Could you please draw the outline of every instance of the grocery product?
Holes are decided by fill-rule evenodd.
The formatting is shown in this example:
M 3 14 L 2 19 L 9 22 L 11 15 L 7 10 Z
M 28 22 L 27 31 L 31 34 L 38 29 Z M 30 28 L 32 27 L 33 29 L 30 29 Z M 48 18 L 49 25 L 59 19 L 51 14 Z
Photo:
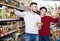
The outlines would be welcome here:
M 8 4 L 11 5 L 12 5 L 12 0 L 8 0 Z
M 10 18 L 10 13 L 9 11 L 6 15 L 6 18 Z
M 0 11 L 0 18 L 2 18 L 1 8 Z
M 1 30 L 1 34 L 2 32 L 3 34 L 7 32 L 8 30 L 6 26 L 2 26 Z
M 4 0 L 4 3 L 7 4 L 8 4 L 8 0 Z
M 2 1 L 3 0 L 0 0 L 0 4 Z
M 17 29 L 20 25 L 19 26 L 19 21 L 17 21 L 16 23 L 16 27 Z
M 2 28 L 0 28 L 0 35 L 2 32 Z

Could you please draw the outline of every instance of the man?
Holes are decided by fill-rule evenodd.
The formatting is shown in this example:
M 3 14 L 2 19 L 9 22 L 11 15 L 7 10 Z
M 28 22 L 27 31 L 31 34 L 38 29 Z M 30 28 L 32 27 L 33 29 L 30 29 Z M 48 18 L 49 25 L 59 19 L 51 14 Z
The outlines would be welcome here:
M 43 22 L 43 25 L 41 30 L 39 30 L 39 41 L 51 41 L 50 36 L 50 23 L 53 22 L 57 22 L 59 20 L 57 18 L 53 18 L 50 16 L 46 16 L 47 8 L 45 7 L 41 7 L 40 10 L 41 21 Z
M 37 13 L 36 15 L 37 9 L 37 3 L 33 2 L 30 4 L 30 8 L 31 8 L 29 12 L 20 12 L 16 10 L 15 9 L 15 14 L 19 16 L 19 17 L 23 17 L 25 22 L 25 41 L 39 41 L 38 30 L 39 29 L 37 25 L 37 22 L 41 22 L 41 19 L 39 15 Z

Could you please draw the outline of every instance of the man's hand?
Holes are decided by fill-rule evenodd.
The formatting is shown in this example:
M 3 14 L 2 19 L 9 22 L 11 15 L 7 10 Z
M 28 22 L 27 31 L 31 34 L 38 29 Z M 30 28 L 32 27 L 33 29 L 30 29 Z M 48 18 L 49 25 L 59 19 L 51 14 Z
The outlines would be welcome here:
M 43 28 L 41 26 L 44 24 L 40 22 L 37 22 L 37 28 L 38 26 L 39 30 Z
M 52 16 L 56 18 L 59 17 L 60 10 L 57 10 L 52 13 L 54 15 Z

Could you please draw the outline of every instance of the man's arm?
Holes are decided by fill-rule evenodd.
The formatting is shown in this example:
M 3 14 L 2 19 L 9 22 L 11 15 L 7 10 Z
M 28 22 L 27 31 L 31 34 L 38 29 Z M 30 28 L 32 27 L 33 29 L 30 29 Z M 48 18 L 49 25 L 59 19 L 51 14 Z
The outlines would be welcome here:
M 41 17 L 39 15 L 38 18 L 37 25 L 40 31 L 42 29 L 41 26 L 42 25 L 41 21 Z
M 26 14 L 26 12 L 21 12 L 17 10 L 14 10 L 15 14 L 20 17 L 24 17 Z
M 41 22 L 41 17 L 39 15 L 38 20 L 38 22 Z
M 58 18 L 49 17 L 49 20 L 52 22 L 58 22 Z

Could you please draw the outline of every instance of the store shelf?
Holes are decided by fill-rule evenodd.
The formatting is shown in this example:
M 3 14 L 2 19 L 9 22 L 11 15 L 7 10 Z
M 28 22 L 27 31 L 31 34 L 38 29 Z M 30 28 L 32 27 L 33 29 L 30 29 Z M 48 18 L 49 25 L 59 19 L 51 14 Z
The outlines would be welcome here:
M 0 3 L 2 5 L 14 8 L 16 9 L 25 10 L 25 9 L 21 7 L 17 7 L 10 5 L 2 3 Z
M 0 19 L 0 21 L 16 21 L 20 19 L 17 18 L 11 18 L 7 19 Z
M 3 34 L 0 34 L 0 37 L 2 37 L 12 33 L 18 30 L 21 30 L 19 29 L 16 29 L 9 31 Z

